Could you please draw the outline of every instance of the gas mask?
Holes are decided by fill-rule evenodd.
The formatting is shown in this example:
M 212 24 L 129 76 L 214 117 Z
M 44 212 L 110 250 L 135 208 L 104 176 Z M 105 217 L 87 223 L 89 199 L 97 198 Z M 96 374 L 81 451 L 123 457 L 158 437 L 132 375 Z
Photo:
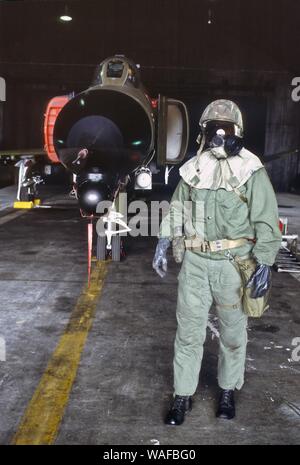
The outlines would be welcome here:
M 243 147 L 243 142 L 241 138 L 234 135 L 226 135 L 224 129 L 219 128 L 216 133 L 209 142 L 209 146 L 212 153 L 217 159 L 223 159 L 229 156 L 233 156 L 237 155 Z
M 236 128 L 234 124 L 228 122 L 214 121 L 210 121 L 202 128 L 202 132 L 199 136 L 197 142 L 203 147 L 205 143 L 210 150 L 213 155 L 218 159 L 223 159 L 232 156 L 238 155 L 240 151 L 243 147 L 243 139 L 236 135 Z

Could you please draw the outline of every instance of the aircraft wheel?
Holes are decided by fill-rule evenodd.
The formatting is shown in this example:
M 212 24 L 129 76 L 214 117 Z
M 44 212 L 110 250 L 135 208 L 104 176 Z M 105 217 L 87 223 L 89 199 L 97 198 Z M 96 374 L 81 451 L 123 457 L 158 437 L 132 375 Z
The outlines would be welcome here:
M 119 234 L 112 236 L 112 261 L 116 261 L 119 262 L 121 258 L 121 239 Z
M 20 192 L 20 200 L 23 201 L 30 201 L 32 200 L 29 192 L 28 187 L 23 187 L 22 185 Z
M 97 260 L 105 260 L 106 258 L 106 236 L 102 236 L 98 235 L 97 238 Z

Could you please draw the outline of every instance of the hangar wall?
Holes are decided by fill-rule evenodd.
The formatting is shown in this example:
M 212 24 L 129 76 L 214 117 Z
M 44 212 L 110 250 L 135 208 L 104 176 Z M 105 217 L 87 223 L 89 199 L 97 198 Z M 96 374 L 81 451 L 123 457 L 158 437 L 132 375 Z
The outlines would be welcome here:
M 48 100 L 53 96 L 83 89 L 89 85 L 95 65 L 107 56 L 117 53 L 123 53 L 141 65 L 143 81 L 151 95 L 163 94 L 184 99 L 200 106 L 212 98 L 229 97 L 242 103 L 253 101 L 245 106 L 246 130 L 249 129 L 247 142 L 261 153 L 272 154 L 297 148 L 300 144 L 298 124 L 300 103 L 291 102 L 291 79 L 299 74 L 300 65 L 298 56 L 292 51 L 299 38 L 298 17 L 300 6 L 291 0 L 277 0 L 275 9 L 272 0 L 245 2 L 238 0 L 189 0 L 188 4 L 183 0 L 154 0 L 142 2 L 138 0 L 112 0 L 108 2 L 92 0 L 68 2 L 75 20 L 62 26 L 57 20 L 63 1 L 31 1 L 25 2 L 0 2 L 0 74 L 6 78 L 8 99 L 5 106 L 5 124 L 2 148 L 32 148 L 41 146 L 41 134 L 43 113 Z M 276 189 L 287 190 L 291 188 L 299 171 L 299 156 L 290 155 L 266 165 Z M 253 141 L 264 123 L 264 141 Z M 208 8 L 212 8 L 212 25 L 207 24 Z M 253 121 L 258 124 L 258 128 L 253 127 Z M 271 12 L 272 21 L 268 21 Z M 14 14 L 17 6 L 18 14 Z
M 203 75 L 199 78 L 201 86 L 189 81 L 189 77 L 185 75 L 185 85 L 181 85 L 177 73 L 173 73 L 171 79 L 166 76 L 158 81 L 146 68 L 142 74 L 144 82 L 148 85 L 149 93 L 155 97 L 159 92 L 173 97 L 182 99 L 187 103 L 191 118 L 191 137 L 189 150 L 196 151 L 195 136 L 198 130 L 198 121 L 202 110 L 211 99 L 220 98 L 231 98 L 239 104 L 243 112 L 245 123 L 245 141 L 248 148 L 258 154 L 273 155 L 282 152 L 291 151 L 299 147 L 300 133 L 299 135 L 300 103 L 293 102 L 290 95 L 291 91 L 290 81 L 288 77 L 282 78 L 273 85 L 262 80 L 258 86 L 254 76 L 250 82 L 248 75 L 246 86 L 242 74 L 232 76 L 230 84 L 224 85 L 224 72 L 220 78 L 216 72 L 213 77 Z M 4 111 L 1 107 L 5 107 L 5 115 L 2 133 L 1 148 L 20 149 L 25 148 L 29 149 L 43 147 L 43 117 L 47 103 L 54 95 L 60 95 L 74 91 L 78 92 L 89 85 L 90 79 L 80 85 L 71 83 L 70 86 L 44 82 L 38 84 L 9 79 L 7 85 L 7 102 L 0 107 L 0 123 L 3 118 Z M 296 186 L 300 172 L 300 157 L 296 154 L 286 155 L 266 165 L 275 188 L 280 191 L 287 191 Z
M 300 127 L 299 123 L 300 119 L 300 102 L 294 102 L 291 97 L 291 93 L 292 89 L 290 76 L 287 75 L 276 82 L 274 91 L 269 95 L 268 102 L 268 111 L 265 136 L 265 154 L 270 155 L 283 152 L 282 157 L 267 164 L 267 169 L 272 180 L 275 186 L 278 191 L 287 191 L 296 189 L 300 189 L 300 153 L 286 153 L 300 148 Z
M 0 147 L 3 139 L 4 127 L 4 103 L 6 99 L 6 86 L 5 79 L 2 77 L 0 77 Z

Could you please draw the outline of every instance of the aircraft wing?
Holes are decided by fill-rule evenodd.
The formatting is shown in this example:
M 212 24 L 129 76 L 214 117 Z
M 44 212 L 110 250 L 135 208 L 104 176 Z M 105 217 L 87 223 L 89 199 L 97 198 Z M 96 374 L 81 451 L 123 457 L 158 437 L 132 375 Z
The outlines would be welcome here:
M 10 158 L 26 156 L 47 156 L 46 152 L 44 149 L 40 148 L 41 149 L 27 149 L 7 150 L 1 150 L 0 153 L 0 157 Z

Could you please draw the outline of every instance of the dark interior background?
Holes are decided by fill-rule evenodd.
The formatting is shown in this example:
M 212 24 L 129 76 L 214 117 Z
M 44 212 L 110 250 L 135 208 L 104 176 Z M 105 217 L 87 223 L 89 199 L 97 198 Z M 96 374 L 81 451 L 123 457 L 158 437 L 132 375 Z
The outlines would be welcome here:
M 281 158 L 266 165 L 275 187 L 280 190 L 289 190 L 297 184 L 299 169 L 299 156 L 287 154 L 299 146 L 299 112 L 300 104 L 291 100 L 291 79 L 300 74 L 300 57 L 297 52 L 300 36 L 300 3 L 296 0 L 105 0 L 0 0 L 0 75 L 7 80 L 7 100 L 4 105 L 4 123 L 0 148 L 36 148 L 42 145 L 43 114 L 48 100 L 53 96 L 86 89 L 91 81 L 96 65 L 108 56 L 118 53 L 123 54 L 140 64 L 143 83 L 154 98 L 159 93 L 184 100 L 188 106 L 192 122 L 189 154 L 195 151 L 199 117 L 206 104 L 216 98 L 231 98 L 240 105 L 244 115 L 247 147 L 259 155 L 270 155 L 287 151 Z M 67 6 L 74 20 L 69 23 L 61 23 L 58 18 Z

